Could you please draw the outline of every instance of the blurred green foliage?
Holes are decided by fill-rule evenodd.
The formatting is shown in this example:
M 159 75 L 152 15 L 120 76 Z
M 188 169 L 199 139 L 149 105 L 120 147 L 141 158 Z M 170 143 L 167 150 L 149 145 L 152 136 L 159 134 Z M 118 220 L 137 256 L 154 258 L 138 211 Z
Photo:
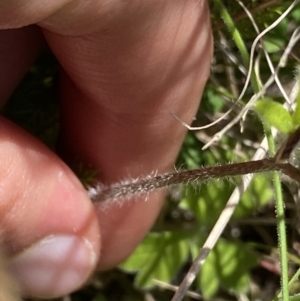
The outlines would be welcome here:
M 22 127 L 41 140 L 51 148 L 55 150 L 55 146 L 59 125 L 59 114 L 57 92 L 55 82 L 57 78 L 58 68 L 58 64 L 55 58 L 50 51 L 46 50 L 39 58 L 36 62 L 30 69 L 24 79 L 14 93 L 5 107 L 3 114 L 8 118 L 18 124 Z

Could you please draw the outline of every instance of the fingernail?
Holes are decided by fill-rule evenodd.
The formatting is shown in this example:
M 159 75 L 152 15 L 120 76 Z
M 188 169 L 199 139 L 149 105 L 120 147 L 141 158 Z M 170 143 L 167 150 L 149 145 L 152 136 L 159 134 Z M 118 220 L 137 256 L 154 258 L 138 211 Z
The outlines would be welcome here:
M 25 294 L 36 297 L 55 298 L 69 293 L 80 287 L 87 279 L 96 265 L 97 257 L 90 242 L 79 237 L 71 235 L 53 235 L 43 239 L 12 259 L 9 267 L 13 275 L 19 283 L 21 291 Z

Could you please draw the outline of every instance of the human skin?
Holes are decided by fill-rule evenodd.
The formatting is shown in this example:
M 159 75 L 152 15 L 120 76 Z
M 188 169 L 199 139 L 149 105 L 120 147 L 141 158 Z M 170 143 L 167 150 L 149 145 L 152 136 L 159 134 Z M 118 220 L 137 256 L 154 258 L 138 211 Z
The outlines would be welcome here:
M 58 145 L 59 157 L 24 131 L 4 118 L 0 117 L 0 190 L 0 208 L 2 240 L 6 253 L 12 257 L 11 270 L 19 282 L 25 294 L 41 297 L 55 297 L 71 292 L 82 285 L 96 267 L 103 270 L 114 267 L 131 253 L 152 226 L 164 201 L 164 191 L 151 193 L 145 202 L 145 197 L 136 198 L 122 206 L 113 203 L 105 207 L 92 204 L 82 186 L 65 162 L 72 164 L 78 160 L 99 170 L 99 181 L 107 184 L 156 172 L 161 173 L 171 170 L 187 130 L 171 116 L 172 112 L 187 123 L 191 122 L 197 110 L 205 82 L 208 78 L 212 53 L 212 42 L 208 6 L 205 0 L 157 0 L 107 1 L 63 0 L 43 1 L 3 0 L 0 5 L 0 99 L 3 106 L 31 64 L 47 43 L 61 64 L 60 84 L 61 126 Z M 38 277 L 39 273 L 48 274 L 48 278 Z M 62 246 L 61 251 L 57 252 L 56 246 Z M 49 250 L 58 257 L 52 258 Z M 70 273 L 76 277 L 67 277 Z

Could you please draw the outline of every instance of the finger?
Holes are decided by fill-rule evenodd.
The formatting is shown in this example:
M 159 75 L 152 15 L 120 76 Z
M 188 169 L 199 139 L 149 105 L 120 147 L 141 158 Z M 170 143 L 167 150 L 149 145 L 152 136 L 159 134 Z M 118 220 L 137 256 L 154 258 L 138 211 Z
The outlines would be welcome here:
M 85 163 L 97 168 L 100 174 L 99 179 L 106 184 L 150 174 L 156 171 L 160 173 L 171 169 L 180 147 L 186 130 L 169 115 L 170 110 L 186 122 L 191 121 L 198 107 L 201 94 L 209 73 L 212 48 L 208 7 L 206 1 L 175 1 L 145 1 L 142 9 L 137 9 L 136 17 L 130 22 L 121 20 L 117 25 L 109 25 L 96 33 L 85 36 L 66 36 L 45 30 L 45 36 L 65 71 L 61 80 L 62 118 L 60 141 L 66 160 L 72 161 L 79 158 Z M 102 234 L 102 249 L 100 267 L 104 269 L 115 265 L 129 255 L 152 225 L 163 203 L 163 192 L 158 192 L 150 195 L 146 203 L 144 198 L 139 198 L 122 206 L 112 204 L 104 210 L 98 207 L 98 216 Z M 139 6 L 139 0 L 131 3 L 133 8 Z
M 0 196 L 1 238 L 7 254 L 11 256 L 10 270 L 18 281 L 23 292 L 28 295 L 42 297 L 57 297 L 75 290 L 83 284 L 96 266 L 99 250 L 99 232 L 94 210 L 81 184 L 64 163 L 44 146 L 29 135 L 1 117 L 0 122 L 0 158 L 2 163 L 0 167 L 0 174 L 1 192 Z
M 51 15 L 55 12 L 62 8 L 63 6 L 72 1 L 73 0 L 54 0 L 50 1 L 44 0 L 45 1 L 35 0 L 26 1 L 18 0 L 5 0 L 1 1 L 0 8 L 0 29 L 8 29 L 19 28 L 36 23 Z

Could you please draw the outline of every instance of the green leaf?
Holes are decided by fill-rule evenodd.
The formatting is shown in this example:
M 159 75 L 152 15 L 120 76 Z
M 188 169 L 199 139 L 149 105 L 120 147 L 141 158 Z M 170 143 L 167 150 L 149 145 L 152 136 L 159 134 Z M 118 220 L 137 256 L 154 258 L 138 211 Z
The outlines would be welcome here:
M 262 121 L 271 126 L 273 126 L 279 130 L 280 132 L 287 133 L 291 133 L 294 129 L 293 121 L 291 116 L 287 110 L 280 104 L 276 102 L 269 100 L 265 99 L 257 102 L 255 106 L 255 109 L 257 113 L 262 120 Z
M 171 279 L 175 277 L 178 270 L 187 259 L 189 252 L 188 242 L 184 236 L 177 233 L 164 232 L 162 233 L 150 233 L 138 247 L 136 250 L 120 267 L 127 272 L 137 272 L 137 275 L 135 279 L 135 285 L 140 288 L 149 288 L 155 285 L 153 279 L 161 280 L 169 283 Z
M 181 202 L 179 206 L 184 209 L 190 210 L 194 212 L 202 227 L 211 227 L 216 221 L 229 198 L 234 188 L 234 185 L 229 185 L 227 180 L 211 180 L 210 182 L 200 183 L 192 187 L 187 187 Z M 234 216 L 235 219 L 240 218 L 251 213 L 269 202 L 273 195 L 272 189 L 268 178 L 261 174 L 260 175 L 256 175 L 246 191 L 243 195 L 241 200 L 235 211 Z
M 198 286 L 201 290 L 201 292 L 205 298 L 209 298 L 214 296 L 216 294 L 220 287 L 220 277 L 219 277 L 217 269 L 215 269 L 216 262 L 217 260 L 215 255 L 217 255 L 212 251 L 211 251 L 200 273 L 201 275 L 197 277 L 196 281 L 197 281 Z
M 243 195 L 234 213 L 233 217 L 235 219 L 244 217 L 244 216 L 253 212 L 259 208 L 267 204 L 271 200 L 273 196 L 273 192 L 271 186 L 270 180 L 266 176 L 261 174 L 255 175 L 253 180 L 246 191 Z
M 205 91 L 203 97 L 202 96 L 201 108 L 206 112 L 213 114 L 217 112 L 220 112 L 224 106 L 224 101 L 220 92 L 218 91 L 217 91 L 211 87 L 208 87 Z
M 283 39 L 278 38 L 274 37 L 266 37 L 268 38 L 264 38 L 264 44 L 265 48 L 268 53 L 274 53 L 282 50 L 284 46 L 284 42 Z
M 180 207 L 186 209 L 193 211 L 200 222 L 202 226 L 211 227 L 216 221 L 224 207 L 234 187 L 232 185 L 228 185 L 227 181 L 220 181 L 214 180 L 209 182 L 196 184 L 194 188 L 192 187 L 187 187 L 186 192 L 180 204 Z
M 205 298 L 212 298 L 218 289 L 217 285 L 218 283 L 226 289 L 230 289 L 236 292 L 244 292 L 247 290 L 249 281 L 249 270 L 257 263 L 257 259 L 255 255 L 247 251 L 246 246 L 238 242 L 230 242 L 222 239 L 221 238 L 209 255 L 202 269 L 198 282 L 201 288 L 202 293 Z
M 290 300 L 293 301 L 300 301 L 300 294 L 296 294 L 292 296 L 290 296 Z
M 291 12 L 291 16 L 292 16 L 295 22 L 300 22 L 300 8 L 298 8 L 300 7 L 296 8 Z
M 178 160 L 178 165 L 180 165 L 184 164 L 185 167 L 190 169 L 197 168 L 203 162 L 203 158 L 202 153 L 198 151 L 201 146 L 200 142 L 199 141 L 195 136 L 190 133 L 188 133 L 185 138 L 183 146 L 181 150 L 179 159 Z
M 292 116 L 293 122 L 293 123 L 295 127 L 296 128 L 300 126 L 300 89 L 298 89 L 298 91 L 295 102 L 296 102 L 296 107 L 294 112 Z M 300 78 L 298 75 L 298 85 L 300 88 Z M 298 74 L 300 74 L 300 66 L 298 66 Z

